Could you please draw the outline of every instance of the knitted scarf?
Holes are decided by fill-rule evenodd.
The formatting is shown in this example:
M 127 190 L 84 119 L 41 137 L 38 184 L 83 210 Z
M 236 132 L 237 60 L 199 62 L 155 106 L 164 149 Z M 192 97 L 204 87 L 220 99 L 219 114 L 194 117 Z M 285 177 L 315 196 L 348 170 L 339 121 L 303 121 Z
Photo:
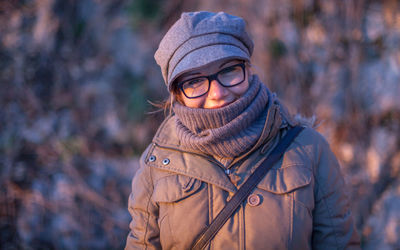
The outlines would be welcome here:
M 215 109 L 190 108 L 178 103 L 174 104 L 173 109 L 176 115 L 176 127 L 178 137 L 182 146 L 190 151 L 196 151 L 216 157 L 225 157 L 230 158 L 239 156 L 252 148 L 258 140 L 268 138 L 272 130 L 276 131 L 273 127 L 279 127 L 281 119 L 278 124 L 273 121 L 277 115 L 277 105 L 273 105 L 271 99 L 275 99 L 268 89 L 259 79 L 257 75 L 253 75 L 249 88 L 244 95 L 237 100 L 230 104 L 221 108 Z M 273 106 L 274 109 L 271 116 L 268 106 Z

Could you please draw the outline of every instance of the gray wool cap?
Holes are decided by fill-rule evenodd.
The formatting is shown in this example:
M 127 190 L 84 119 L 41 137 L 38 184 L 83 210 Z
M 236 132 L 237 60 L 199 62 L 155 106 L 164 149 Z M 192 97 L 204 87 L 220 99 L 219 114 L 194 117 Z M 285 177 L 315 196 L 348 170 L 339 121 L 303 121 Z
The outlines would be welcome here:
M 252 54 L 254 45 L 252 40 L 246 31 L 246 26 L 245 22 L 242 18 L 222 12 L 216 13 L 201 11 L 199 12 L 184 12 L 179 19 L 168 31 L 161 41 L 154 57 L 162 72 L 163 77 L 169 91 L 171 90 L 171 83 L 182 74 L 203 66 L 214 61 L 226 58 L 241 59 L 249 61 Z

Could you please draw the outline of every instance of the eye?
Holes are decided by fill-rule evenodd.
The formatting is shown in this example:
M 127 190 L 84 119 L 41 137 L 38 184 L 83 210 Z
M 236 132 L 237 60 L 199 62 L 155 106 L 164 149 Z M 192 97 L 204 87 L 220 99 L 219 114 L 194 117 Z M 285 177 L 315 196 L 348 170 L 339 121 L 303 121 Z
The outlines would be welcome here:
M 196 78 L 198 79 L 193 79 L 188 81 L 187 84 L 192 85 L 194 85 L 202 82 L 205 80 L 202 78 Z
M 231 75 L 235 75 L 241 72 L 241 67 L 237 65 L 233 66 L 231 66 L 226 68 L 222 70 L 221 71 L 219 74 L 220 77 L 230 76 Z
M 232 67 L 228 67 L 222 70 L 221 71 L 220 73 L 224 74 L 229 73 L 233 71 L 235 71 L 237 66 L 230 66 Z
M 191 79 L 186 81 L 182 84 L 182 87 L 185 89 L 192 88 L 196 88 L 203 85 L 205 82 L 206 84 L 207 78 L 193 78 L 195 79 Z

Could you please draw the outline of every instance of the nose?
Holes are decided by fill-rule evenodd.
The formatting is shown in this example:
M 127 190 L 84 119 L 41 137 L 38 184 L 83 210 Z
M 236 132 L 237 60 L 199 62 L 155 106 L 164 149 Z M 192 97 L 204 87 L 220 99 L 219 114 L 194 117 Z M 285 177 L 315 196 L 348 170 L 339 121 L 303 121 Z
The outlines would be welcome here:
M 226 97 L 228 93 L 228 90 L 223 86 L 216 80 L 212 80 L 210 84 L 210 87 L 208 95 L 211 99 L 216 100 L 218 100 L 222 99 Z

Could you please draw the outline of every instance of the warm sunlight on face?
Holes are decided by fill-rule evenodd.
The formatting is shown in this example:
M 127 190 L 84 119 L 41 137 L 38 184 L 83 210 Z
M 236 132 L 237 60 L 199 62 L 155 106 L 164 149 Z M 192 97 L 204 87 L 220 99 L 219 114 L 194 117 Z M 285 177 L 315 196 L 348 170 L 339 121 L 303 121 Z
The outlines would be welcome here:
M 243 95 L 249 87 L 248 76 L 248 71 L 242 60 L 223 59 L 221 60 L 215 61 L 198 69 L 185 73 L 176 80 L 179 86 L 178 99 L 186 106 L 192 108 L 202 108 L 209 109 L 220 108 L 233 102 Z M 204 76 L 209 76 L 214 75 L 216 79 L 209 80 Z M 216 81 L 217 78 L 220 82 Z

